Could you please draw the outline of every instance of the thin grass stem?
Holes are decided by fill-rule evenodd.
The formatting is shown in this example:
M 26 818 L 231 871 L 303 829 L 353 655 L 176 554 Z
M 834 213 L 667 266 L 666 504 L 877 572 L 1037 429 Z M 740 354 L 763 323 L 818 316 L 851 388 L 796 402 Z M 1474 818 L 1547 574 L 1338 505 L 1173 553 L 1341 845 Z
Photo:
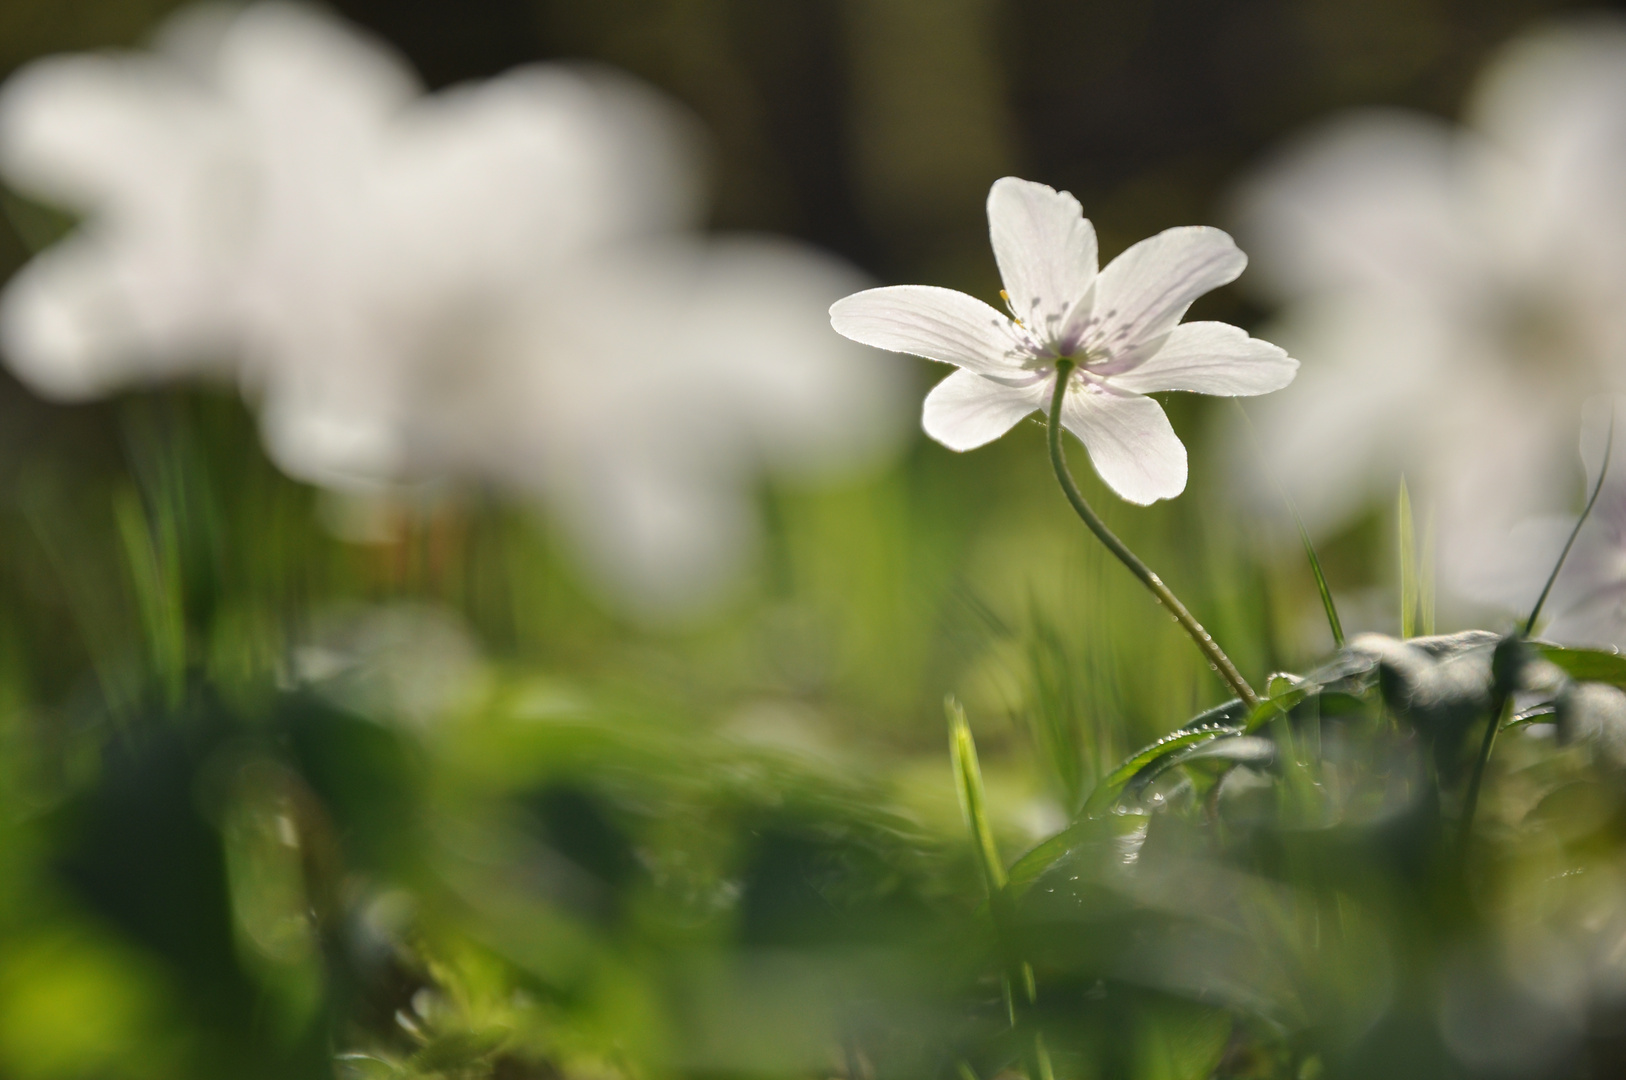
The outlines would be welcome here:
M 1311 570 L 1336 648 L 1341 649 L 1346 645 L 1346 638 L 1329 584 L 1305 523 L 1294 501 L 1271 470 L 1255 428 L 1240 400 L 1231 399 L 1242 419 L 1260 465 L 1290 512 L 1297 530 Z
M 1612 406 L 1600 469 L 1585 506 L 1567 539 L 1526 622 L 1519 633 L 1519 638 L 1528 638 L 1533 632 L 1540 614 L 1584 524 L 1594 509 L 1602 490 L 1610 463 L 1615 426 L 1615 414 Z M 1465 851 L 1471 834 L 1483 780 L 1498 732 L 1508 723 L 1512 702 L 1512 695 L 1503 689 L 1494 704 L 1470 779 L 1465 798 L 1460 836 L 1461 844 Z
M 1512 695 L 1503 691 L 1498 697 L 1489 716 L 1486 729 L 1473 769 L 1465 797 L 1460 832 L 1460 843 L 1465 852 L 1471 835 L 1483 781 L 1497 734 L 1508 718 L 1512 703 Z
M 1522 635 L 1527 638 L 1532 634 L 1542 609 L 1571 550 L 1583 525 L 1590 515 L 1600 495 L 1610 463 L 1615 426 L 1615 415 L 1612 407 L 1602 461 L 1597 478 L 1583 510 L 1571 532 L 1523 628 Z

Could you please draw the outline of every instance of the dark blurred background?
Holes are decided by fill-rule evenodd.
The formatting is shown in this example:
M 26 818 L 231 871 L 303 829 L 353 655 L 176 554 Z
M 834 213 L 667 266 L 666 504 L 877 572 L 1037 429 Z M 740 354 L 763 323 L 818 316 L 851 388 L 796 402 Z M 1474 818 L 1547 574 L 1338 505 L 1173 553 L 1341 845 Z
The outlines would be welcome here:
M 1335 109 L 1362 105 L 1415 107 L 1452 117 L 1486 53 L 1532 20 L 1581 5 L 1551 0 L 1153 0 L 1130 4 L 1079 0 L 629 0 L 344 0 L 332 6 L 395 44 L 433 88 L 494 74 L 529 60 L 576 58 L 620 65 L 678 96 L 701 115 L 715 138 L 715 225 L 791 233 L 837 250 L 884 278 L 978 285 L 991 279 L 981 202 L 991 179 L 1011 172 L 1074 191 L 1102 230 L 1104 255 L 1165 226 L 1215 218 L 1217 200 L 1239 167 L 1295 129 Z M 153 0 L 11 0 L 0 14 L 0 75 L 45 52 L 134 44 L 175 4 Z M 4 257 L 8 270 L 22 255 L 18 237 L 7 236 Z

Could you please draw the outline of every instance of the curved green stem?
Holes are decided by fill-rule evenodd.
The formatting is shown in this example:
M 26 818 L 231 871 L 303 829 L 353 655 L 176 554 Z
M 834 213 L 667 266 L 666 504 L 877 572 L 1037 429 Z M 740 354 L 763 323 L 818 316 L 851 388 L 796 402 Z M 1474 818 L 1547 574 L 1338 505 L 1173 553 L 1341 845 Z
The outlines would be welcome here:
M 1460 828 L 1460 844 L 1465 851 L 1471 838 L 1473 825 L 1484 777 L 1497 735 L 1508 718 L 1512 703 L 1512 695 L 1503 691 L 1493 702 L 1483 739 L 1473 767 L 1465 797 Z
M 1586 503 L 1570 533 L 1529 616 L 1518 635 L 1521 639 L 1530 637 L 1546 602 L 1583 526 L 1593 511 L 1608 473 L 1615 430 L 1615 415 L 1612 407 L 1600 468 Z M 1465 849 L 1470 839 L 1483 780 L 1498 732 L 1507 721 L 1511 706 L 1511 694 L 1504 690 L 1494 701 L 1487 728 L 1475 760 L 1464 802 L 1460 835 L 1460 843 Z
M 1083 497 L 1071 475 L 1066 462 L 1061 436 L 1061 411 L 1069 376 L 1074 365 L 1070 360 L 1058 360 L 1056 380 L 1048 415 L 1048 443 L 1051 462 L 1057 478 L 1072 508 L 1095 535 L 1154 595 L 1171 612 L 1211 665 L 1243 702 L 1251 708 L 1257 705 L 1260 699 L 1221 648 L 1159 577 L 1108 528 Z

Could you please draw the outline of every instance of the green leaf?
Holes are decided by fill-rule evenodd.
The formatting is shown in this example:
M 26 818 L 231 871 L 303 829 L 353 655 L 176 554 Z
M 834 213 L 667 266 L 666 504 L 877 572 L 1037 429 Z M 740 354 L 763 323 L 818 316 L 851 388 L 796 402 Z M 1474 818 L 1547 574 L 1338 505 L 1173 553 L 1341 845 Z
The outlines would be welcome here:
M 1213 727 L 1217 725 L 1232 726 L 1241 723 L 1248 714 L 1247 706 L 1239 699 L 1234 698 L 1226 702 L 1204 711 L 1177 729 L 1175 733 Z
M 1183 728 L 1163 737 L 1134 754 L 1105 777 L 1095 788 L 1086 804 L 1084 812 L 1087 817 L 1102 812 L 1121 796 L 1128 784 L 1143 770 L 1170 755 L 1218 738 L 1243 734 L 1244 728 L 1228 724 L 1205 724 L 1200 726 Z
M 1125 844 L 1137 841 L 1145 832 L 1151 815 L 1140 810 L 1079 819 L 1063 830 L 1028 850 L 1009 868 L 1007 892 L 1013 899 L 1019 898 L 1045 871 L 1072 852 L 1091 846 L 1109 845 L 1120 851 Z
M 1626 656 L 1610 651 L 1570 648 L 1548 643 L 1536 643 L 1536 647 L 1543 657 L 1556 665 L 1574 680 L 1608 683 L 1626 688 Z
M 1275 757 L 1275 744 L 1268 739 L 1247 735 L 1234 735 L 1215 739 L 1160 759 L 1136 775 L 1125 788 L 1126 792 L 1139 793 L 1168 771 L 1199 760 L 1218 759 L 1237 764 L 1265 764 Z
M 1320 684 L 1305 680 L 1300 680 L 1262 700 L 1249 714 L 1242 730 L 1250 734 L 1277 717 L 1284 715 L 1308 697 L 1320 690 Z

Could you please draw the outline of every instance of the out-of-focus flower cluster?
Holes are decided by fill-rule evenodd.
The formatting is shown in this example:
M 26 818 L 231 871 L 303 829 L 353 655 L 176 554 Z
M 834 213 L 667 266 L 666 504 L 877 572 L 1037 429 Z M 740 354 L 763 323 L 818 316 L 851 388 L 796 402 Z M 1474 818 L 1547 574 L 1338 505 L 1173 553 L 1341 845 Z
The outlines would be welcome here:
M 1599 15 L 1522 36 L 1495 57 L 1477 83 L 1461 128 L 1421 114 L 1373 110 L 1336 119 L 1288 149 L 1242 185 L 1237 223 L 1268 295 L 1284 306 L 1269 335 L 1305 361 L 1297 385 L 1257 409 L 1271 463 L 1313 530 L 1326 534 L 1350 522 L 1374 497 L 1391 500 L 1400 473 L 1437 515 L 1443 586 L 1482 598 L 1486 567 L 1506 564 L 1508 527 L 1526 515 L 1568 509 L 1575 490 L 1572 448 L 1583 399 L 1626 386 L 1626 22 Z M 1264 493 L 1268 488 L 1250 451 L 1243 471 Z M 1538 583 L 1552 563 L 1532 570 Z
M 239 9 L 196 7 L 170 19 L 150 52 L 49 57 L 18 72 L 0 94 L 0 173 L 23 194 L 82 216 L 81 225 L 22 269 L 0 299 L 0 345 L 11 368 L 41 394 L 87 400 L 132 385 L 198 375 L 238 383 L 259 411 L 268 452 L 291 475 L 345 490 L 452 476 L 542 497 L 594 577 L 636 611 L 679 610 L 716 593 L 748 555 L 755 533 L 752 487 L 763 470 L 796 474 L 860 464 L 888 451 L 903 430 L 905 369 L 829 333 L 824 309 L 863 282 L 847 264 L 807 247 L 768 237 L 707 238 L 696 232 L 703 196 L 694 120 L 653 90 L 610 70 L 537 64 L 428 96 L 391 51 L 312 9 L 268 2 Z

